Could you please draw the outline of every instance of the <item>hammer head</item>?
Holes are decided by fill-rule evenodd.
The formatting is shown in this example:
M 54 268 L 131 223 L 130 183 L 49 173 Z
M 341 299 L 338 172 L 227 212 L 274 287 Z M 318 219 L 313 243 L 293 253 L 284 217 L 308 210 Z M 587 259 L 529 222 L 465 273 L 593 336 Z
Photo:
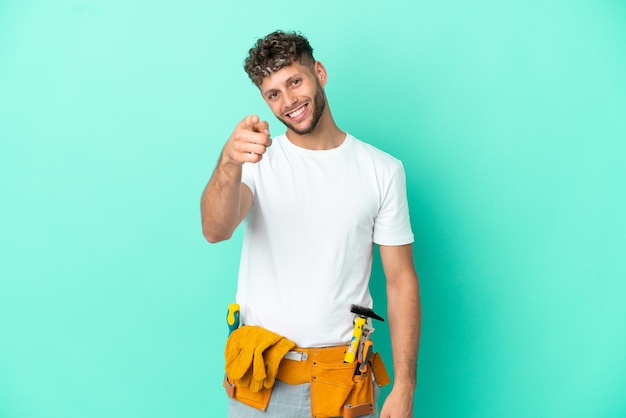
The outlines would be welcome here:
M 383 318 L 375 313 L 372 309 L 357 305 L 352 304 L 354 305 L 351 305 L 351 312 L 363 317 L 365 317 L 379 320 L 384 322 L 384 318 Z

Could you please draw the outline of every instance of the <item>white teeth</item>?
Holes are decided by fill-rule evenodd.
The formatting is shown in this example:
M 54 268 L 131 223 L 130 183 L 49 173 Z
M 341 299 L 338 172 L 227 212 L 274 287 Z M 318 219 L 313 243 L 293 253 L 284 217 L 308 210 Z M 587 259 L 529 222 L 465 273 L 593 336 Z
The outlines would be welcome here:
M 299 116 L 304 112 L 305 108 L 305 106 L 303 106 L 297 109 L 297 110 L 293 112 L 288 114 L 289 117 L 294 118 L 295 118 Z

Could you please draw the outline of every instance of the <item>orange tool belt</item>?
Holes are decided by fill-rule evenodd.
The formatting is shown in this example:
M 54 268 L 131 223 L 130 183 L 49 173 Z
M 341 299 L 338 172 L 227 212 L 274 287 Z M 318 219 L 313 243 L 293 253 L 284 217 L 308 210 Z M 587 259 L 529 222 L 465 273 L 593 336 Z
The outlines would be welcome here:
M 295 385 L 307 383 L 311 383 L 311 417 L 338 417 L 352 418 L 370 414 L 374 412 L 373 379 L 380 387 L 390 383 L 389 377 L 381 357 L 378 353 L 374 353 L 370 360 L 370 366 L 365 373 L 354 375 L 358 363 L 344 363 L 344 357 L 348 346 L 339 346 L 320 348 L 301 348 L 297 347 L 287 354 L 280 363 L 277 378 L 287 384 Z M 259 392 L 252 392 L 248 387 L 236 387 L 225 376 L 224 385 L 229 396 L 245 404 L 264 411 L 267 407 L 271 396 L 272 388 L 264 388 Z

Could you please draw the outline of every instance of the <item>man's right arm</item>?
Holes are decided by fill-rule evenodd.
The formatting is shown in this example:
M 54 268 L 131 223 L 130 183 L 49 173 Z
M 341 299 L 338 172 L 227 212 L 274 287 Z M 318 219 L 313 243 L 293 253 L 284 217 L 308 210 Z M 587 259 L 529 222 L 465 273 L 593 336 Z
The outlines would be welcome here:
M 242 170 L 242 165 L 247 162 L 254 163 L 260 161 L 271 141 L 267 122 L 259 120 L 258 116 L 251 115 L 239 122 L 222 150 L 218 163 L 212 175 L 203 192 L 201 199 L 201 211 L 203 234 L 209 242 L 214 243 L 229 239 L 237 226 L 246 216 L 252 204 L 252 192 L 246 185 L 241 182 Z

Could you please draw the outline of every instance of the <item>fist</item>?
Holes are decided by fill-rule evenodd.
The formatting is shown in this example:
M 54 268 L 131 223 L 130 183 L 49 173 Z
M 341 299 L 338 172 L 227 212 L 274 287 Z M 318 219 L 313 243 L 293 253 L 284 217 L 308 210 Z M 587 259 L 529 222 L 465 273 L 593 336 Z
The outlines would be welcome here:
M 238 123 L 224 147 L 223 156 L 227 161 L 241 165 L 246 162 L 256 163 L 261 160 L 263 155 L 271 144 L 269 126 L 266 121 L 261 121 L 257 115 L 250 115 Z

